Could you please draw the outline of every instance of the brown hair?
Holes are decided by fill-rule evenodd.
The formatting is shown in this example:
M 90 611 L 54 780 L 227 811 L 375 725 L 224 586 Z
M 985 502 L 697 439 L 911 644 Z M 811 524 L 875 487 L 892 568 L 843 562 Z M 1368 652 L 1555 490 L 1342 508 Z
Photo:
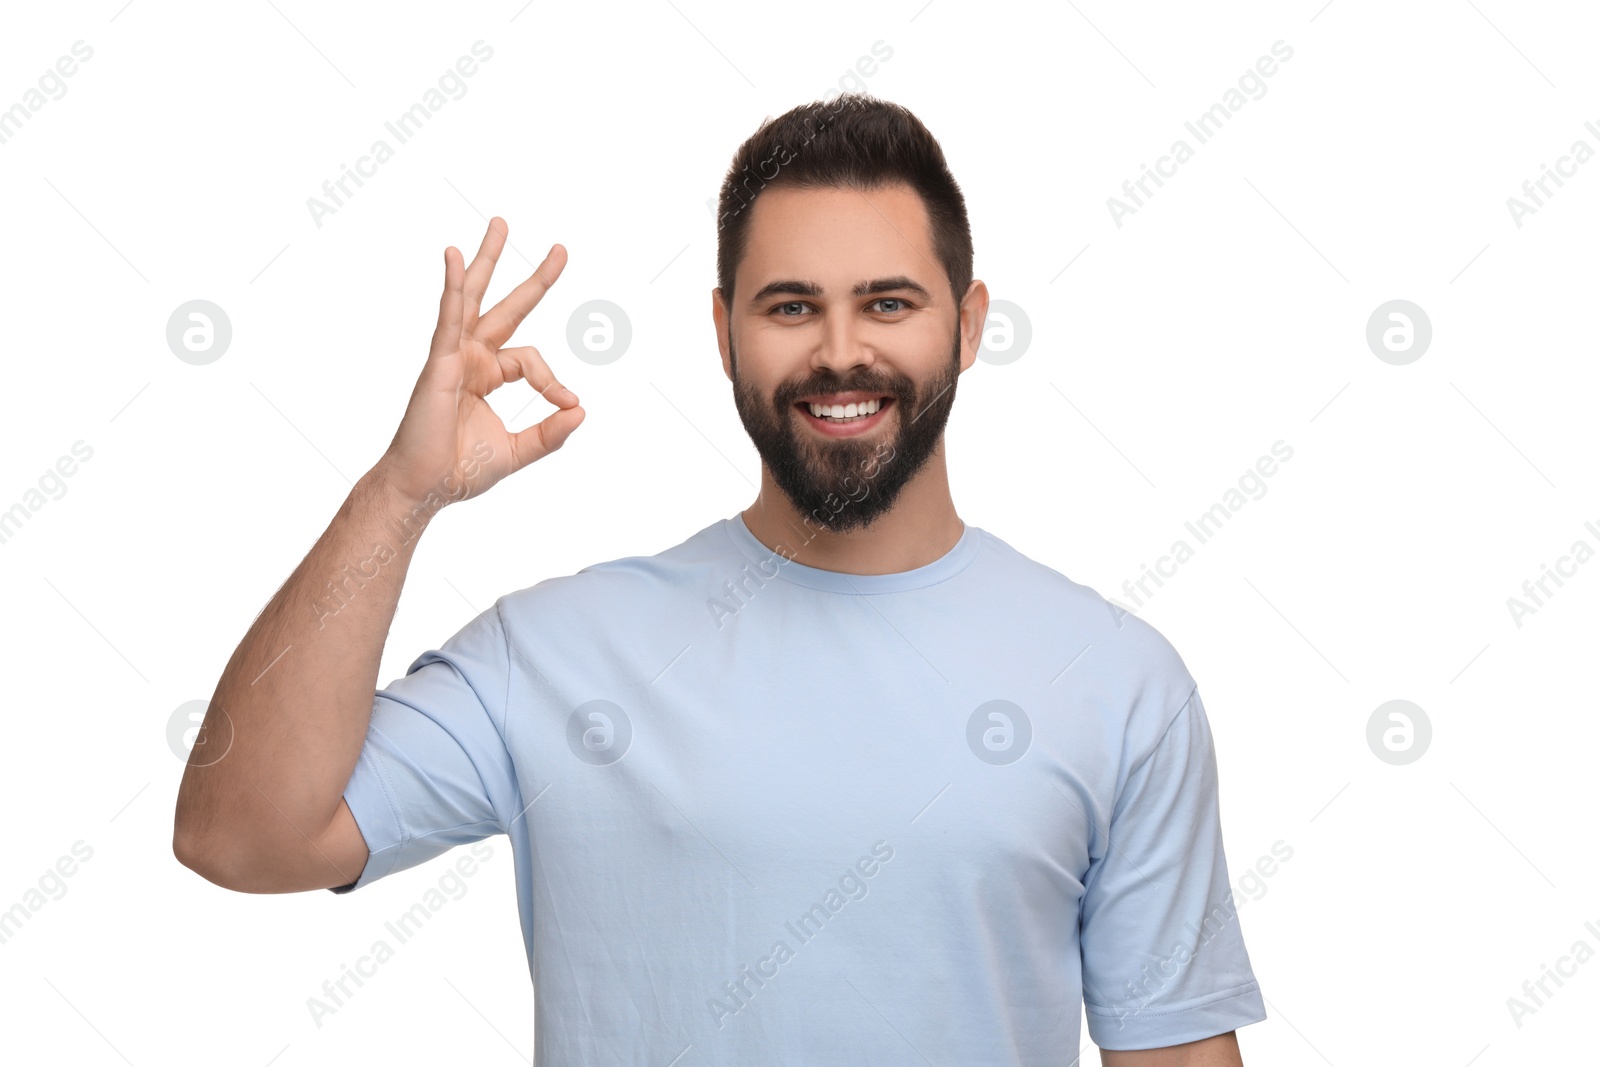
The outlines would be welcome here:
M 900 105 L 860 93 L 843 93 L 831 102 L 822 100 L 798 106 L 775 119 L 769 117 L 737 150 L 721 188 L 719 200 L 717 272 L 724 306 L 732 306 L 735 272 L 747 248 L 750 208 L 761 190 L 774 184 L 805 188 L 852 188 L 865 191 L 897 183 L 907 183 L 921 198 L 929 217 L 931 245 L 949 280 L 955 303 L 959 306 L 973 277 L 973 248 L 964 199 L 936 139 L 912 112 Z

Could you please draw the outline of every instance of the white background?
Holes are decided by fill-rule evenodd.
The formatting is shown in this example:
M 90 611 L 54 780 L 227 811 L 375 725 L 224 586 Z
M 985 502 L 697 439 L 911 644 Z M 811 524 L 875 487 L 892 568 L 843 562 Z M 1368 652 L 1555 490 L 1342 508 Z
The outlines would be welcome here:
M 1280 439 L 1294 455 L 1139 611 L 1179 648 L 1204 693 L 1219 752 L 1225 837 L 1234 882 L 1280 839 L 1293 850 L 1240 915 L 1271 1018 L 1239 1032 L 1247 1065 L 1568 1063 L 1589 1047 L 1600 961 L 1587 963 L 1518 1027 L 1505 1002 L 1600 924 L 1594 837 L 1595 700 L 1583 679 L 1594 652 L 1600 561 L 1585 564 L 1518 626 L 1506 602 L 1581 539 L 1596 549 L 1594 259 L 1600 161 L 1589 162 L 1517 227 L 1506 201 L 1600 124 L 1595 12 L 1578 3 L 1004 4 L 739 5 L 683 0 L 611 4 L 314 5 L 300 0 L 8 6 L 0 42 L 0 109 L 12 106 L 80 39 L 94 55 L 0 147 L 5 355 L 0 511 L 21 503 L 78 440 L 94 452 L 0 547 L 8 708 L 0 790 L 7 814 L 0 910 L 21 902 L 78 840 L 93 852 L 0 948 L 3 1043 L 76 1064 L 510 1062 L 532 1054 L 532 997 L 505 839 L 452 903 L 319 1028 L 305 1003 L 446 872 L 438 860 L 352 894 L 241 895 L 218 889 L 176 863 L 169 838 L 182 761 L 166 740 L 174 709 L 209 695 L 234 645 L 391 437 L 428 346 L 448 243 L 472 255 L 492 214 L 511 225 L 491 303 L 560 240 L 571 263 L 515 342 L 537 344 L 589 413 L 564 450 L 435 521 L 416 556 L 382 664 L 382 685 L 503 593 L 606 559 L 657 552 L 752 501 L 759 468 L 719 365 L 709 311 L 714 275 L 713 197 L 734 149 L 765 118 L 824 95 L 879 40 L 893 51 L 864 85 L 913 109 L 940 139 L 969 204 L 980 279 L 1032 321 L 1024 355 L 966 373 L 946 440 L 959 515 L 1108 597 L 1160 557 Z M 305 206 L 481 38 L 494 56 L 320 228 Z M 635 332 L 623 359 L 596 367 L 566 348 L 567 316 L 596 297 L 624 307 Z M 168 315 L 192 298 L 218 303 L 234 329 L 226 354 L 205 367 L 179 361 L 165 342 Z M 1367 347 L 1367 318 L 1392 298 L 1424 308 L 1434 337 L 1420 360 L 1392 366 Z M 1415 701 L 1433 724 L 1425 756 L 1395 767 L 1368 748 L 1368 717 L 1391 698 Z M 1281 39 L 1294 54 L 1205 145 L 1184 130 Z M 1106 202 L 1182 136 L 1196 154 L 1119 228 Z M 550 410 L 519 382 L 494 400 L 518 429 Z

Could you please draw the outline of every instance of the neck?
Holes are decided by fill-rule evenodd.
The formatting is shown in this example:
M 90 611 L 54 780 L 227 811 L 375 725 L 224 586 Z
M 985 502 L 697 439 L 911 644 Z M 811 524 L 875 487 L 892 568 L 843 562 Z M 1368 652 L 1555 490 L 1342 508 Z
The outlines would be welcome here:
M 865 527 L 839 531 L 825 524 L 828 515 L 813 516 L 808 523 L 776 484 L 763 464 L 761 489 L 755 502 L 741 513 L 746 526 L 761 543 L 804 565 L 830 571 L 868 575 L 898 573 L 931 564 L 952 550 L 964 532 L 964 524 L 956 512 L 949 488 L 942 441 L 923 468 L 904 487 L 891 508 Z M 842 506 L 847 509 L 853 505 L 845 500 Z

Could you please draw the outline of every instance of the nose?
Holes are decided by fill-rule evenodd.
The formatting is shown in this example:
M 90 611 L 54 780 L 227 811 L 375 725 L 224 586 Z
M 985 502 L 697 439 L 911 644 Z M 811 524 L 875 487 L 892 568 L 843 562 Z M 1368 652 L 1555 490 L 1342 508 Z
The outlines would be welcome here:
M 826 313 L 819 341 L 811 362 L 813 369 L 828 368 L 838 377 L 847 377 L 850 369 L 857 366 L 870 366 L 876 361 L 871 349 L 860 335 L 859 324 L 850 313 Z

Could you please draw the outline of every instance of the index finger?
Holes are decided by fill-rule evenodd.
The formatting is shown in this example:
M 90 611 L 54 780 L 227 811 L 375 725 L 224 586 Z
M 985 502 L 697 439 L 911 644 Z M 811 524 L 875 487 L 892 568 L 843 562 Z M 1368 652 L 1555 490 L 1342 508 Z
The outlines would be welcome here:
M 493 351 L 503 347 L 516 328 L 560 276 L 567 260 L 566 250 L 557 242 L 531 275 L 480 318 L 473 333 L 474 337 Z

